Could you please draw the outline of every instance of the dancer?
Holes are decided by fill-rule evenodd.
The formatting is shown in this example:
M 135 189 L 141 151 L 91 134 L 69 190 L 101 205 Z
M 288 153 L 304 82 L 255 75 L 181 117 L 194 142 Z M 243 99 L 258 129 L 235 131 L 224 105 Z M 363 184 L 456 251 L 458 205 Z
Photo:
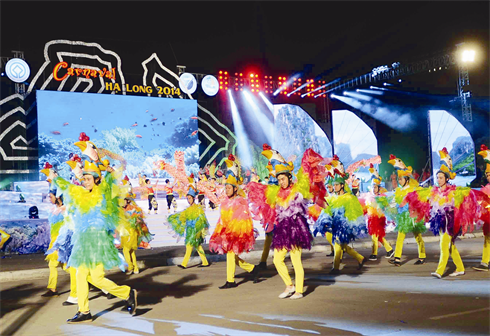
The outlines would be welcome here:
M 369 234 L 372 238 L 372 253 L 369 258 L 370 261 L 377 261 L 378 245 L 380 242 L 386 250 L 386 258 L 391 258 L 394 254 L 394 250 L 385 238 L 387 221 L 386 217 L 377 203 L 383 203 L 387 205 L 386 189 L 381 186 L 382 178 L 373 164 L 371 164 L 369 170 L 372 175 L 372 191 L 363 195 L 366 195 L 359 200 L 365 202 L 366 219 Z
M 166 179 L 166 184 L 164 188 L 164 189 L 166 193 L 166 197 L 167 203 L 168 213 L 170 213 L 173 199 L 174 201 L 173 189 L 175 185 L 175 183 L 173 184 L 171 184 L 169 179 Z
M 337 196 L 327 198 L 327 205 L 316 222 L 314 227 L 323 235 L 331 231 L 334 243 L 334 264 L 330 274 L 340 274 L 340 263 L 343 251 L 347 253 L 357 260 L 359 271 L 363 266 L 366 259 L 356 251 L 348 245 L 352 241 L 363 236 L 367 231 L 366 225 L 364 220 L 362 207 L 359 201 L 350 191 L 346 182 L 349 176 L 345 172 L 342 163 L 336 155 L 330 164 L 334 169 L 333 184 L 335 192 Z M 330 167 L 326 169 L 329 171 Z
M 395 219 L 396 225 L 395 229 L 398 233 L 395 250 L 394 259 L 390 259 L 390 263 L 396 266 L 401 266 L 401 259 L 403 248 L 403 244 L 406 234 L 412 232 L 418 245 L 418 259 L 414 265 L 420 265 L 424 264 L 426 259 L 425 246 L 422 235 L 427 229 L 423 220 L 416 221 L 411 217 L 408 204 L 401 205 L 406 195 L 419 187 L 418 182 L 411 177 L 412 171 L 412 167 L 407 167 L 400 158 L 397 158 L 391 154 L 388 163 L 392 164 L 398 177 L 398 183 L 401 185 L 395 189 L 394 196 L 391 196 L 390 206 L 379 204 L 382 209 L 386 212 L 391 212 L 391 217 Z
M 482 214 L 481 218 L 483 222 L 484 244 L 483 248 L 482 257 L 480 265 L 473 267 L 474 270 L 489 272 L 490 252 L 490 205 L 488 201 L 483 201 L 481 205 L 482 209 L 481 208 Z M 484 158 L 486 167 L 485 174 L 486 179 L 488 183 L 482 189 L 481 187 L 481 192 L 490 197 L 490 151 L 486 145 L 482 144 L 480 150 L 481 151 L 477 153 Z
M 97 287 L 108 292 L 117 297 L 126 301 L 127 308 L 130 314 L 134 315 L 137 305 L 137 291 L 127 286 L 119 286 L 104 277 L 104 269 L 110 269 L 115 266 L 123 267 L 123 263 L 113 242 L 113 234 L 120 219 L 119 214 L 118 200 L 111 197 L 117 187 L 111 166 L 107 168 L 108 174 L 102 180 L 100 169 L 93 163 L 85 161 L 83 176 L 84 187 L 76 186 L 59 177 L 50 174 L 55 185 L 62 190 L 72 203 L 75 213 L 74 217 L 75 223 L 75 228 L 72 239 L 72 249 L 67 266 L 76 268 L 78 304 L 79 310 L 73 318 L 67 320 L 68 323 L 76 323 L 92 321 L 92 316 L 89 309 L 88 298 L 88 284 L 87 279 L 91 277 L 91 282 Z
M 139 274 L 139 270 L 137 263 L 135 251 L 141 246 L 148 248 L 153 236 L 149 231 L 144 219 L 143 210 L 138 206 L 134 200 L 136 196 L 132 193 L 127 193 L 127 194 L 124 200 L 125 202 L 124 209 L 130 225 L 126 229 L 129 233 L 121 237 L 120 236 L 121 245 L 126 263 L 128 264 L 126 275 Z
M 455 245 L 455 240 L 458 236 L 463 235 L 467 232 L 468 228 L 473 229 L 473 223 L 477 221 L 480 210 L 475 193 L 469 187 L 457 187 L 448 183 L 448 182 L 456 177 L 456 173 L 452 172 L 453 167 L 451 158 L 445 146 L 439 153 L 441 160 L 443 163 L 436 175 L 438 186 L 424 189 L 419 189 L 406 195 L 405 201 L 409 204 L 410 212 L 418 215 L 417 220 L 421 219 L 428 220 L 430 224 L 430 230 L 436 235 L 440 235 L 440 258 L 438 266 L 435 272 L 431 273 L 432 276 L 441 279 L 445 271 L 449 256 L 451 256 L 456 266 L 456 271 L 450 274 L 451 277 L 460 276 L 465 274 L 465 269 L 458 251 Z
M 223 289 L 233 288 L 238 286 L 235 282 L 234 277 L 236 265 L 253 275 L 255 284 L 258 280 L 258 267 L 246 262 L 239 258 L 239 254 L 252 250 L 255 242 L 254 230 L 251 215 L 247 201 L 244 197 L 244 193 L 240 186 L 243 180 L 240 173 L 240 165 L 231 153 L 225 162 L 227 166 L 225 188 L 226 198 L 221 202 L 220 211 L 220 217 L 213 234 L 210 239 L 209 246 L 210 250 L 218 253 L 227 255 L 227 282 L 218 288 Z
M 304 153 L 300 168 L 297 174 L 297 183 L 293 183 L 292 173 L 295 165 L 291 162 L 286 162 L 279 152 L 264 144 L 262 154 L 268 158 L 272 168 L 271 173 L 278 181 L 278 186 L 274 185 L 266 186 L 252 181 L 248 186 L 249 194 L 249 200 L 253 205 L 254 214 L 261 220 L 263 224 L 273 226 L 274 228 L 271 246 L 274 250 L 274 257 L 273 261 L 277 271 L 285 284 L 287 288 L 277 297 L 281 298 L 299 299 L 303 297 L 304 287 L 304 271 L 301 260 L 302 249 L 311 249 L 312 237 L 307 220 L 308 213 L 307 204 L 309 199 L 317 200 L 323 205 L 326 192 L 323 182 L 314 182 L 319 165 L 323 158 L 309 148 Z M 289 251 L 295 274 L 295 283 L 294 286 L 284 261 Z M 318 188 L 318 193 L 312 194 L 310 189 Z
M 154 214 L 157 214 L 158 206 L 158 204 L 155 197 L 155 193 L 154 188 L 156 189 L 157 186 L 159 181 L 158 178 L 154 185 L 152 185 L 150 179 L 146 179 L 145 181 L 147 193 L 148 193 L 148 205 L 149 207 L 148 214 L 151 214 L 152 207 L 154 211 Z
M 193 249 L 196 249 L 201 259 L 202 263 L 197 267 L 206 267 L 210 266 L 203 249 L 202 246 L 204 239 L 208 232 L 209 224 L 201 205 L 195 203 L 195 198 L 198 193 L 194 187 L 190 185 L 187 195 L 187 200 L 189 204 L 188 208 L 178 213 L 172 215 L 167 218 L 168 224 L 177 235 L 179 238 L 185 236 L 186 253 L 182 262 L 179 267 L 186 270 Z

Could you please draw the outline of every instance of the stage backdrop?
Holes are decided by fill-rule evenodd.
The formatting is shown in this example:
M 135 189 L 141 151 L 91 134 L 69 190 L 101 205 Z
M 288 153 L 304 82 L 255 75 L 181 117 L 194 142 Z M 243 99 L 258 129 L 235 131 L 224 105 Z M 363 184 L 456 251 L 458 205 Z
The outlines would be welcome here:
M 39 169 L 44 166 L 45 162 L 49 162 L 59 170 L 61 177 L 70 178 L 70 167 L 63 163 L 68 160 L 70 153 L 81 155 L 79 148 L 73 145 L 78 139 L 81 132 L 85 132 L 97 146 L 123 156 L 127 163 L 126 174 L 131 178 L 136 178 L 139 173 L 149 176 L 166 177 L 166 173 L 155 169 L 154 163 L 161 158 L 173 164 L 173 154 L 177 149 L 185 152 L 186 167 L 193 172 L 198 172 L 199 150 L 197 132 L 198 127 L 197 114 L 197 102 L 193 100 L 102 94 L 49 91 L 37 91 L 38 111 L 39 157 Z M 39 179 L 44 180 L 46 176 L 42 175 Z M 111 159 L 111 163 L 118 163 Z

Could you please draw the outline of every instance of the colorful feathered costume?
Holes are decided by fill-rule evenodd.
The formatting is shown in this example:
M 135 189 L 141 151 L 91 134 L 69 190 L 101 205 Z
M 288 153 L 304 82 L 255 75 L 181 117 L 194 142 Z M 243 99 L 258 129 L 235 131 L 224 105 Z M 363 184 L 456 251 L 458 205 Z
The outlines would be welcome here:
M 350 191 L 346 182 L 349 175 L 345 173 L 342 162 L 340 162 L 339 158 L 335 155 L 330 165 L 333 167 L 334 176 L 329 176 L 333 179 L 332 184 L 343 186 L 343 192 L 339 193 L 335 196 L 329 196 L 327 199 L 327 205 L 318 218 L 315 224 L 315 228 L 323 235 L 331 232 L 334 245 L 334 266 L 332 272 L 335 273 L 339 271 L 341 257 L 344 250 L 359 262 L 359 269 L 364 264 L 365 258 L 349 246 L 348 243 L 365 235 L 367 230 L 362 207 L 358 199 Z M 331 167 L 327 167 L 327 171 L 331 171 Z
M 220 289 L 232 288 L 237 286 L 234 279 L 235 270 L 237 265 L 248 272 L 253 272 L 255 277 L 254 282 L 257 278 L 259 269 L 239 258 L 238 255 L 243 252 L 248 252 L 253 249 L 255 242 L 253 223 L 247 200 L 240 195 L 244 192 L 239 188 L 243 180 L 240 171 L 240 166 L 237 159 L 231 154 L 225 162 L 227 166 L 226 177 L 226 185 L 233 187 L 233 194 L 231 197 L 227 196 L 220 202 L 220 217 L 213 234 L 210 239 L 209 246 L 210 250 L 222 254 L 227 254 L 227 282 Z
M 209 224 L 204 211 L 201 205 L 195 203 L 195 198 L 198 192 L 192 187 L 190 187 L 186 195 L 192 197 L 191 204 L 187 209 L 172 215 L 168 216 L 167 221 L 172 230 L 180 238 L 185 236 L 186 253 L 181 264 L 181 268 L 186 268 L 192 252 L 194 248 L 197 250 L 202 262 L 202 267 L 205 267 L 209 265 L 202 247 L 205 237 L 208 234 Z
M 296 175 L 297 183 L 292 183 L 292 174 L 294 167 L 293 162 L 286 162 L 280 154 L 265 144 L 263 153 L 269 160 L 273 174 L 277 179 L 282 173 L 290 180 L 287 189 L 277 185 L 264 185 L 253 182 L 249 183 L 248 190 L 248 197 L 252 205 L 252 209 L 256 219 L 260 220 L 266 230 L 273 227 L 273 234 L 271 246 L 274 250 L 274 263 L 279 274 L 288 288 L 279 296 L 282 298 L 295 292 L 293 298 L 301 298 L 304 290 L 304 272 L 301 261 L 301 254 L 303 249 L 310 250 L 313 239 L 308 223 L 309 212 L 307 207 L 309 200 L 315 200 L 320 206 L 325 204 L 326 190 L 321 177 L 322 169 L 320 162 L 324 159 L 311 149 L 307 149 L 302 157 L 301 167 Z M 284 260 L 289 251 L 295 274 L 295 288 L 294 288 L 286 266 Z
M 372 260 L 377 260 L 378 244 L 381 243 L 385 248 L 387 252 L 386 257 L 388 258 L 392 256 L 394 252 L 391 246 L 385 238 L 386 232 L 387 219 L 384 213 L 378 203 L 386 205 L 387 203 L 386 189 L 381 186 L 382 179 L 374 165 L 371 163 L 369 170 L 372 175 L 372 190 L 369 192 L 362 195 L 359 199 L 363 206 L 369 235 L 372 237 L 372 253 L 369 259 Z
M 403 249 L 403 244 L 406 234 L 412 232 L 418 245 L 418 259 L 415 264 L 418 265 L 424 264 L 426 256 L 425 251 L 425 245 L 421 234 L 427 230 L 423 220 L 415 219 L 415 215 L 410 213 L 408 205 L 404 201 L 407 194 L 417 189 L 422 190 L 417 181 L 412 178 L 412 166 L 407 167 L 401 159 L 391 155 L 388 163 L 392 164 L 397 174 L 398 178 L 403 178 L 405 184 L 396 188 L 393 196 L 388 197 L 389 203 L 384 199 L 379 199 L 378 204 L 385 214 L 394 220 L 397 223 L 395 229 L 398 233 L 395 250 L 394 259 L 389 261 L 396 266 L 401 266 L 401 257 Z
M 446 148 L 443 148 L 439 153 L 443 162 L 437 175 L 439 181 L 439 174 L 444 177 L 445 181 L 442 185 L 415 191 L 407 195 L 406 200 L 410 208 L 410 212 L 417 215 L 419 219 L 423 219 L 430 222 L 430 230 L 436 235 L 441 235 L 440 248 L 441 250 L 439 264 L 436 271 L 432 275 L 436 277 L 441 278 L 445 270 L 448 260 L 450 254 L 457 267 L 455 272 L 451 274 L 453 276 L 465 274 L 464 266 L 455 244 L 456 237 L 463 235 L 468 231 L 472 231 L 474 222 L 477 222 L 480 212 L 480 205 L 478 204 L 476 195 L 471 188 L 465 187 L 458 187 L 447 184 L 448 181 L 455 178 L 456 174 L 452 170 L 452 160 Z
M 119 286 L 104 277 L 104 269 L 110 269 L 117 266 L 124 270 L 124 259 L 118 252 L 114 245 L 114 234 L 117 228 L 121 233 L 123 228 L 118 228 L 121 224 L 122 218 L 120 213 L 124 211 L 119 204 L 119 196 L 121 192 L 113 175 L 109 173 L 100 181 L 100 185 L 95 184 L 91 190 L 74 185 L 59 177 L 53 179 L 54 184 L 63 191 L 65 198 L 65 203 L 70 204 L 73 210 L 74 230 L 71 240 L 72 249 L 67 266 L 76 268 L 78 304 L 80 313 L 89 311 L 88 300 L 88 278 L 97 287 L 107 291 L 117 297 L 134 302 L 130 307 L 135 307 L 135 301 L 130 297 L 131 288 L 127 286 Z M 94 179 L 102 177 L 99 167 L 93 163 L 85 161 L 84 175 L 92 175 Z M 73 319 L 81 318 L 78 313 Z M 131 313 L 135 309 L 129 309 Z M 135 297 L 134 290 L 132 296 Z
M 490 151 L 486 145 L 482 144 L 478 153 L 485 161 L 485 176 L 488 183 L 478 192 L 475 191 L 481 208 L 481 211 L 478 222 L 482 227 L 484 235 L 484 243 L 482 255 L 482 259 L 480 265 L 472 268 L 478 271 L 489 271 L 490 253 Z

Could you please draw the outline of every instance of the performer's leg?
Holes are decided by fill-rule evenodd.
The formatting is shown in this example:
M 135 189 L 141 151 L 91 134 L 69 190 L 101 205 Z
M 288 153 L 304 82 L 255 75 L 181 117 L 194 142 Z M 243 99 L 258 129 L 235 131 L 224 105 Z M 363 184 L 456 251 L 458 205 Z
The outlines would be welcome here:
M 347 253 L 358 261 L 358 263 L 362 263 L 364 259 L 365 258 L 354 249 L 352 248 L 347 244 L 342 244 L 342 247 Z
M 276 269 L 286 286 L 292 286 L 292 281 L 289 275 L 289 273 L 284 261 L 287 253 L 287 249 L 284 248 L 280 250 L 276 249 L 274 251 L 273 262 L 276 268 Z
M 70 293 L 69 297 L 72 298 L 77 298 L 77 282 L 76 277 L 77 271 L 75 268 L 71 267 L 66 270 L 69 272 L 70 276 Z
M 89 305 L 88 300 L 89 288 L 87 278 L 90 273 L 89 269 L 85 266 L 81 266 L 76 269 L 76 283 L 77 287 L 78 307 L 80 312 L 85 313 L 89 312 Z
M 125 260 L 128 265 L 128 272 L 134 271 L 132 270 L 134 269 L 130 254 L 130 250 L 128 247 L 124 246 L 123 249 L 123 253 Z M 126 236 L 125 238 L 122 239 L 126 239 Z M 129 237 L 128 238 L 129 240 Z
M 256 266 L 245 261 L 238 257 L 238 255 L 235 255 L 235 264 L 239 266 L 241 268 L 250 273 L 251 272 L 254 270 L 255 267 Z
M 340 244 L 336 242 L 335 241 L 334 248 L 334 267 L 332 267 L 336 270 L 339 270 L 340 264 L 342 257 L 342 248 Z
M 334 253 L 333 236 L 331 232 L 326 232 L 325 235 L 326 239 L 329 243 L 331 248 L 331 254 Z
M 441 276 L 444 274 L 448 260 L 450 254 L 451 238 L 447 233 L 445 233 L 440 236 L 440 257 L 438 266 L 435 273 L 439 274 Z
M 378 236 L 374 235 L 371 236 L 372 240 L 372 255 L 377 256 L 378 250 Z
M 481 263 L 484 265 L 488 266 L 488 265 L 490 261 L 490 235 L 485 235 L 484 238 L 484 245 L 483 250 L 482 259 Z
M 267 233 L 265 237 L 263 251 L 260 262 L 265 264 L 269 255 L 271 243 L 272 243 L 272 239 L 273 237 L 271 233 Z
M 451 258 L 452 258 L 454 263 L 456 266 L 456 272 L 465 272 L 465 268 L 459 252 L 456 247 L 455 244 L 452 244 L 451 247 Z
M 419 233 L 413 236 L 415 236 L 415 239 L 418 245 L 418 249 L 419 259 L 426 259 L 425 246 L 421 233 Z
M 386 251 L 389 252 L 393 250 L 392 246 L 391 246 L 387 240 L 383 237 L 381 241 Z
M 197 251 L 201 259 L 202 265 L 205 266 L 209 265 L 209 263 L 207 259 L 204 251 L 201 245 L 199 245 L 197 249 Z
M 135 273 L 139 273 L 139 269 L 137 263 L 136 257 L 135 250 L 131 249 L 130 256 L 133 264 L 134 270 Z
M 58 273 L 57 267 L 59 266 L 59 262 L 55 260 L 49 260 L 48 264 L 50 273 L 49 272 L 48 284 L 47 288 L 55 292 L 57 287 L 57 283 Z
M 92 280 L 93 285 L 103 290 L 107 291 L 113 295 L 123 300 L 128 300 L 131 288 L 128 286 L 119 286 L 112 281 L 104 277 L 104 269 L 102 264 L 100 264 L 94 268 L 89 270 Z M 77 276 L 77 282 L 79 279 Z M 85 280 L 86 284 L 87 284 L 86 278 Z
M 304 291 L 304 270 L 302 264 L 301 258 L 302 250 L 301 248 L 297 248 L 290 251 L 290 256 L 293 266 L 295 273 L 295 289 L 297 293 L 301 293 L 301 295 Z
M 187 244 L 186 246 L 186 250 L 184 258 L 181 264 L 183 267 L 187 267 L 188 262 L 191 256 L 191 255 L 193 248 L 191 245 Z
M 396 242 L 395 253 L 394 257 L 400 259 L 402 255 L 404 239 L 405 239 L 405 233 L 399 232 L 398 233 L 397 240 Z
M 234 281 L 235 270 L 236 268 L 235 253 L 231 251 L 227 253 L 227 282 L 228 282 L 234 283 L 235 279 Z

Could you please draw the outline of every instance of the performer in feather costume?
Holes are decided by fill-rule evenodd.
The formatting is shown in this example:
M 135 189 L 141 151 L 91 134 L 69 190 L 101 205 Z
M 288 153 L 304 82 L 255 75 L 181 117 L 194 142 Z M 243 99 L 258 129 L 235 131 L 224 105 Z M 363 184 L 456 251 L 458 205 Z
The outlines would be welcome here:
M 167 218 L 167 223 L 179 238 L 185 236 L 186 251 L 183 261 L 179 267 L 186 269 L 193 249 L 196 249 L 201 259 L 202 263 L 197 267 L 208 267 L 209 263 L 205 255 L 202 245 L 204 239 L 208 232 L 209 224 L 204 211 L 201 205 L 195 203 L 195 199 L 198 193 L 194 187 L 190 185 L 187 195 L 187 200 L 189 204 L 189 207 L 182 211 L 172 215 Z
M 365 203 L 365 215 L 369 234 L 372 236 L 372 253 L 368 260 L 373 261 L 377 260 L 378 248 L 378 244 L 381 243 L 386 250 L 386 258 L 391 258 L 394 254 L 394 250 L 385 238 L 387 220 L 385 215 L 379 206 L 378 203 L 384 202 L 386 205 L 387 199 L 386 194 L 387 190 L 381 186 L 382 179 L 374 165 L 371 163 L 369 170 L 372 175 L 372 190 L 368 193 L 364 194 L 360 201 Z
M 477 201 L 476 195 L 472 189 L 467 187 L 457 187 L 448 183 L 448 182 L 456 177 L 456 173 L 452 172 L 453 167 L 451 158 L 446 148 L 438 152 L 443 163 L 436 175 L 438 186 L 424 189 L 419 189 L 408 194 L 405 201 L 409 204 L 410 212 L 417 215 L 419 219 L 424 219 L 429 221 L 430 225 L 430 230 L 436 235 L 440 235 L 440 259 L 436 271 L 431 275 L 440 279 L 443 275 L 445 271 L 449 256 L 451 256 L 456 266 L 456 271 L 450 274 L 451 277 L 465 275 L 465 269 L 458 251 L 455 245 L 455 239 L 473 228 L 473 223 L 477 221 L 480 211 L 480 207 Z
M 57 189 L 50 189 L 49 194 L 50 202 L 55 206 L 49 213 L 48 219 L 50 226 L 50 234 L 51 240 L 47 251 L 51 250 L 58 236 L 60 230 L 64 224 L 64 213 L 66 208 L 63 204 L 62 196 L 61 194 L 57 196 Z M 50 271 L 48 281 L 48 291 L 41 296 L 45 297 L 58 296 L 57 287 L 58 271 L 57 269 L 60 264 L 58 260 L 58 252 L 55 250 L 47 254 L 46 261 L 48 261 L 48 266 Z M 46 162 L 41 172 L 47 176 L 49 176 L 50 172 L 54 167 L 48 162 Z M 66 270 L 66 265 L 62 264 L 62 268 Z M 50 183 L 51 179 L 47 179 L 48 183 Z
M 220 217 L 213 233 L 210 239 L 209 246 L 210 250 L 218 253 L 227 255 L 227 280 L 225 284 L 218 288 L 223 289 L 233 288 L 238 286 L 235 282 L 234 277 L 236 266 L 237 265 L 254 276 L 254 283 L 257 283 L 259 268 L 242 260 L 238 255 L 244 252 L 248 252 L 253 249 L 255 241 L 254 231 L 252 219 L 247 200 L 243 197 L 244 193 L 240 186 L 243 180 L 240 173 L 240 168 L 235 157 L 231 153 L 225 162 L 227 166 L 225 187 L 226 197 L 220 204 Z M 218 201 L 212 201 L 217 205 Z
M 356 251 L 348 245 L 352 241 L 365 235 L 367 230 L 362 207 L 358 199 L 351 192 L 346 182 L 348 178 L 348 174 L 346 174 L 342 163 L 335 154 L 330 166 L 334 167 L 333 185 L 336 196 L 329 196 L 327 199 L 327 205 L 318 218 L 315 224 L 315 228 L 323 235 L 330 231 L 334 245 L 334 265 L 331 274 L 338 274 L 343 251 L 346 252 L 358 261 L 358 269 L 362 268 L 366 259 Z M 329 171 L 330 167 L 326 169 Z
M 484 239 L 484 243 L 481 264 L 472 268 L 478 271 L 489 271 L 490 253 L 490 186 L 490 151 L 486 145 L 482 144 L 480 150 L 481 151 L 477 153 L 484 158 L 486 167 L 485 174 L 486 179 L 488 183 L 479 191 L 484 195 L 481 195 L 479 201 L 481 208 L 481 213 L 480 220 L 483 224 Z M 486 197 L 482 196 L 485 195 Z
M 113 235 L 120 221 L 120 213 L 122 209 L 113 195 L 118 195 L 117 186 L 111 172 L 114 170 L 110 167 L 106 168 L 108 173 L 102 180 L 100 168 L 94 163 L 85 161 L 84 172 L 84 187 L 73 185 L 60 177 L 50 176 L 57 188 L 62 190 L 67 202 L 71 203 L 74 208 L 75 229 L 72 238 L 72 249 L 67 266 L 77 268 L 77 289 L 79 312 L 67 323 L 78 323 L 92 320 L 88 304 L 88 284 L 87 279 L 90 277 L 93 284 L 97 287 L 107 291 L 113 295 L 126 301 L 128 311 L 133 315 L 137 306 L 136 291 L 127 286 L 119 286 L 104 277 L 104 269 L 110 269 L 115 266 L 119 266 L 124 270 L 124 263 L 113 243 Z
M 394 258 L 388 261 L 396 266 L 401 266 L 401 258 L 403 249 L 403 245 L 406 234 L 412 232 L 418 245 L 418 259 L 414 265 L 421 265 L 425 263 L 426 254 L 425 251 L 425 246 L 422 235 L 426 230 L 425 224 L 423 220 L 414 218 L 410 213 L 408 205 L 403 203 L 406 195 L 420 187 L 417 181 L 412 178 L 412 166 L 407 167 L 401 159 L 391 155 L 388 163 L 393 165 L 398 177 L 398 182 L 400 186 L 395 189 L 394 195 L 389 198 L 389 205 L 384 202 L 378 203 L 385 213 L 395 220 L 396 224 L 395 229 L 398 233 L 395 250 Z
M 140 245 L 148 246 L 153 238 L 144 220 L 144 211 L 138 206 L 134 200 L 136 195 L 129 191 L 124 199 L 125 203 L 124 207 L 125 216 L 128 218 L 129 226 L 125 229 L 129 232 L 125 235 L 122 235 L 120 239 L 124 257 L 128 267 L 126 274 L 128 275 L 135 274 L 139 274 L 139 270 L 137 263 L 135 251 L 137 250 Z
M 252 208 L 256 218 L 260 220 L 266 229 L 273 227 L 273 234 L 271 246 L 274 250 L 274 265 L 285 284 L 286 288 L 279 298 L 299 299 L 303 297 L 304 287 L 304 271 L 301 260 L 302 249 L 310 250 L 313 238 L 307 221 L 308 213 L 307 206 L 308 200 L 315 199 L 324 206 L 326 192 L 323 182 L 323 178 L 319 178 L 322 166 L 318 164 L 324 159 L 312 150 L 307 148 L 303 156 L 301 166 L 297 174 L 297 182 L 293 184 L 292 175 L 294 167 L 293 162 L 286 162 L 280 154 L 265 144 L 263 154 L 269 159 L 273 174 L 278 181 L 278 185 L 267 185 L 251 182 L 248 187 L 248 194 L 249 200 L 252 204 Z M 289 251 L 295 274 L 295 286 L 293 284 L 284 261 Z M 311 189 L 316 190 L 315 196 L 311 193 Z

